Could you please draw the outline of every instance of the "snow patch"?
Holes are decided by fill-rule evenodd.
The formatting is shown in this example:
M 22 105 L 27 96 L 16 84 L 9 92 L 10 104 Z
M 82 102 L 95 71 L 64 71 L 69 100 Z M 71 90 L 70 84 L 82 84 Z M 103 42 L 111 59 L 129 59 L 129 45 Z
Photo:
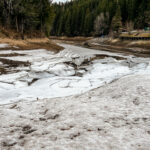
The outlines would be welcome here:
M 9 44 L 0 44 L 0 48 L 4 48 L 9 47 Z

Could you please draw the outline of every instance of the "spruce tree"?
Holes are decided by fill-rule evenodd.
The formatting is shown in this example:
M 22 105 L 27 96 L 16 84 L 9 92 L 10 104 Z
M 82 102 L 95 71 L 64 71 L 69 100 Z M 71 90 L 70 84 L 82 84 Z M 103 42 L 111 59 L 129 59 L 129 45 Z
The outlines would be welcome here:
M 122 26 L 122 20 L 120 7 L 119 5 L 116 11 L 116 13 L 112 20 L 111 26 L 113 31 L 117 32 L 118 34 L 121 30 Z

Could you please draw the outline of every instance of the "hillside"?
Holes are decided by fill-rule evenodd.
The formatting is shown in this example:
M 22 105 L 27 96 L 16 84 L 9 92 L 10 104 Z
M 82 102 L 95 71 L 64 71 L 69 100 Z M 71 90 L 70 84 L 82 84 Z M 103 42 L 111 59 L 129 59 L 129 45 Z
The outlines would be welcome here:
M 124 30 L 129 31 L 136 29 L 143 29 L 150 26 L 150 1 L 148 0 L 96 0 L 75 0 L 69 1 L 65 3 L 53 3 L 48 0 L 43 0 L 38 3 L 37 0 L 32 0 L 28 1 L 20 0 L 21 1 L 14 0 L 12 1 L 7 0 L 3 1 L 0 1 L 0 26 L 8 31 L 12 30 L 20 34 L 22 39 L 24 39 L 24 35 L 32 36 L 34 35 L 38 37 L 43 36 L 47 36 L 51 35 L 58 36 L 100 36 L 117 34 Z
M 150 26 L 150 1 L 148 0 L 141 0 L 143 1 L 135 0 L 85 0 L 75 0 L 68 3 L 62 4 L 58 4 L 54 5 L 55 18 L 54 21 L 51 33 L 54 35 L 63 36 L 65 35 L 70 36 L 99 36 L 106 35 L 122 31 L 124 30 L 129 31 L 135 29 L 143 29 L 148 26 Z

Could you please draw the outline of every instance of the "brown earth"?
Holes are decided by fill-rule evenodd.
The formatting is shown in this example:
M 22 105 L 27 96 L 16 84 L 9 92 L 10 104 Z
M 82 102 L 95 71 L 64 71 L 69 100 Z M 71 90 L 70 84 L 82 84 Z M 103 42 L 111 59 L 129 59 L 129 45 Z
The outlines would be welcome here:
M 88 41 L 83 44 L 84 46 L 89 48 L 101 50 L 107 51 L 120 53 L 124 53 L 126 55 L 134 55 L 140 57 L 150 57 L 150 41 L 124 41 L 117 39 L 111 39 L 107 40 L 107 39 L 101 42 L 102 41 L 99 41 L 93 42 L 92 40 Z
M 8 74 L 8 73 L 12 72 L 16 71 L 14 72 L 18 72 L 20 70 L 15 69 L 20 66 L 24 66 L 25 67 L 30 66 L 30 63 L 28 62 L 20 61 L 10 60 L 6 58 L 0 58 L 0 62 L 4 65 L 2 67 L 0 64 L 0 75 L 4 74 Z M 9 56 L 12 57 L 13 55 L 13 54 Z M 13 71 L 11 69 L 9 68 L 13 68 Z M 15 55 L 15 56 L 19 56 L 20 55 Z
M 61 37 L 55 36 L 50 36 L 49 38 L 53 40 L 58 40 L 67 41 L 65 42 L 69 41 L 72 42 L 70 41 L 79 42 L 83 42 L 94 38 L 92 37 L 85 37 L 79 36 L 73 37 L 59 36 Z
M 96 45 L 92 43 L 88 42 L 89 43 L 85 42 L 83 46 L 88 48 L 100 50 L 113 52 L 116 53 L 123 53 L 125 55 L 133 55 L 139 57 L 150 57 L 150 50 L 148 49 L 144 49 L 137 46 L 135 47 L 130 47 L 123 45 L 122 46 L 118 45 L 112 45 L 114 44 L 109 45 L 105 43 L 104 45 L 104 43 L 101 45 Z
M 140 57 L 150 57 L 150 41 L 148 40 L 135 41 L 115 39 L 109 38 L 102 38 L 84 37 L 70 37 L 72 38 L 64 37 L 52 37 L 49 39 L 53 39 L 54 41 L 55 42 L 62 43 L 62 42 L 67 44 L 71 44 L 88 48 L 100 50 L 113 52 L 116 53 L 122 53 L 126 55 L 134 55 Z
M 7 43 L 11 46 L 10 47 L 4 48 L 0 48 L 0 50 L 8 50 L 6 49 L 19 50 L 42 49 L 46 49 L 51 51 L 58 52 L 63 49 L 64 48 L 60 46 L 55 43 L 62 43 L 71 44 L 88 48 L 100 50 L 115 52 L 119 53 L 123 53 L 126 55 L 132 55 L 144 57 L 150 57 L 150 41 L 146 40 L 148 41 L 124 41 L 117 39 L 108 38 L 104 39 L 103 38 L 83 37 L 60 37 L 52 36 L 48 38 L 36 38 L 28 39 L 28 38 L 24 40 L 18 39 L 4 38 L 0 38 L 0 43 Z

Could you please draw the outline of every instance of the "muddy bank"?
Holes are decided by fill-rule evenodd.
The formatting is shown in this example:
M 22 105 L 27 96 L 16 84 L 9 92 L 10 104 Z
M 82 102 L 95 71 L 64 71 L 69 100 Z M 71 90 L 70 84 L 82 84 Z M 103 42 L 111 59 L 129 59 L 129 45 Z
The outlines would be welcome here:
M 55 41 L 53 42 L 61 43 L 72 44 L 78 46 L 82 46 L 82 47 L 94 49 L 106 51 L 117 53 L 123 53 L 125 55 L 132 55 L 140 57 L 150 57 L 150 41 L 130 41 L 124 41 L 117 39 L 107 38 L 103 38 L 85 37 L 51 37 L 49 38 Z
M 150 57 L 150 41 L 124 41 L 117 39 L 101 38 L 95 38 L 93 39 L 92 39 L 82 43 L 81 46 L 82 46 L 93 49 L 108 51 L 118 53 L 122 53 L 126 55 L 132 55 L 140 57 Z
M 1 58 L 0 59 L 0 63 L 3 63 L 1 64 L 0 65 L 0 75 L 5 74 L 17 72 L 21 71 L 16 69 L 18 68 L 16 67 L 29 67 L 31 65 L 30 62 L 26 61 L 27 62 L 21 61 L 10 60 L 5 58 Z M 16 56 L 17 55 L 13 55 L 12 57 Z M 8 56 L 9 55 L 10 57 L 10 54 L 6 55 Z M 2 56 L 4 57 L 4 55 Z
M 78 44 L 76 43 L 80 43 L 93 39 L 93 37 L 83 37 L 79 36 L 75 37 L 69 37 L 61 36 L 63 37 L 59 36 L 61 37 L 57 36 L 50 36 L 49 39 L 57 41 L 60 41 L 67 44 L 71 44 L 72 43 L 73 44 L 74 43 Z

